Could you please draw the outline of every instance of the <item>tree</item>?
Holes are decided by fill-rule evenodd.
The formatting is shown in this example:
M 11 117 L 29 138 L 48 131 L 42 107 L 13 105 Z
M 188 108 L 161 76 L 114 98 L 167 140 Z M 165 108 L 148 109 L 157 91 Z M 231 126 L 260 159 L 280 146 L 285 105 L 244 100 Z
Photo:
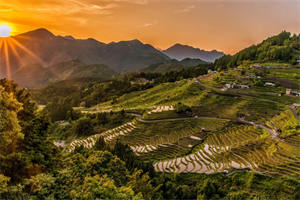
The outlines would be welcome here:
M 129 187 L 124 186 L 118 187 L 115 185 L 114 180 L 110 179 L 107 175 L 105 175 L 101 177 L 98 175 L 96 175 L 92 177 L 88 176 L 84 178 L 84 180 L 83 184 L 73 189 L 72 188 L 71 195 L 72 199 L 143 199 L 143 197 L 141 193 L 137 195 L 135 195 L 134 191 Z
M 92 125 L 92 121 L 89 117 L 85 117 L 85 116 L 80 118 L 74 123 L 73 128 L 74 133 L 78 136 L 88 136 L 93 134 L 94 132 L 93 123 Z
M 159 190 L 161 186 L 162 185 L 158 185 L 158 186 L 154 188 L 151 182 L 151 179 L 148 174 L 141 174 L 144 172 L 141 170 L 136 170 L 132 175 L 128 175 L 130 180 L 127 185 L 128 185 L 137 193 L 142 193 L 144 198 L 147 199 L 154 199 L 155 195 Z
M 5 176 L 1 174 L 0 175 L 0 197 L 5 193 L 9 192 L 8 191 L 8 183 L 10 179 L 10 178 Z
M 52 143 L 48 138 L 48 129 L 49 121 L 43 117 L 37 115 L 35 103 L 31 99 L 29 94 L 25 89 L 18 90 L 16 86 L 12 81 L 8 81 L 5 79 L 0 79 L 0 161 L 0 173 L 1 173 L 10 178 L 11 183 L 20 183 L 24 177 L 29 177 L 33 175 L 51 170 L 53 165 L 57 163 L 53 158 L 57 158 L 56 149 Z
M 5 91 L 3 87 L 0 84 L 0 161 L 1 159 L 0 166 L 0 172 L 9 177 L 16 177 L 16 166 L 17 168 L 16 162 L 20 159 L 18 159 L 20 155 L 18 153 L 19 143 L 23 140 L 24 136 L 21 131 L 21 127 L 17 118 L 17 114 L 22 108 L 22 104 L 16 100 L 15 95 L 11 92 L 9 93 Z M 12 182 L 16 179 L 13 178 Z

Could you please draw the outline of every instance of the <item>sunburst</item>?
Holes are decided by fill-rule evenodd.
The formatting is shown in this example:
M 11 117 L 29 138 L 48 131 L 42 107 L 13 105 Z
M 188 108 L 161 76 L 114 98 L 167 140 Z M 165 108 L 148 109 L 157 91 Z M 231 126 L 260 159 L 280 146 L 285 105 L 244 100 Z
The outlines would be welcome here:
M 17 63 L 21 66 L 18 67 L 21 68 L 22 66 L 22 58 L 27 57 L 27 56 L 34 61 L 32 62 L 35 63 L 45 66 L 45 62 L 42 59 L 29 49 L 18 41 L 18 36 L 14 37 L 15 36 L 9 36 L 8 34 L 4 34 L 7 32 L 1 32 L 1 28 L 0 30 L 0 77 L 6 77 L 9 79 L 13 78 L 12 77 L 12 73 L 13 73 L 11 66 L 12 60 L 10 59 L 16 59 Z M 22 55 L 19 54 L 19 52 L 22 52 Z

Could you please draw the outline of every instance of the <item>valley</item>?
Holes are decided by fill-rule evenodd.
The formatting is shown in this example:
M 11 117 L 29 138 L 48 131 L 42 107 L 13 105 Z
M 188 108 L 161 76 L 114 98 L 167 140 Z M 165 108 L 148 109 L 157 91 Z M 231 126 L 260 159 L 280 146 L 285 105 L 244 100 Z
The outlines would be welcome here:
M 151 46 L 136 40 L 106 44 L 91 39 L 85 40 L 78 40 L 71 37 L 56 36 L 44 29 L 24 34 L 37 40 L 44 39 L 43 45 L 32 46 L 32 50 L 39 51 L 37 47 L 60 48 L 60 55 L 68 58 L 52 56 L 53 50 L 41 51 L 40 57 L 46 56 L 48 65 L 29 64 L 16 69 L 13 74 L 14 80 L 0 79 L 0 199 L 119 199 L 281 199 L 299 199 L 300 175 L 300 66 L 298 61 L 300 52 L 299 35 L 292 35 L 285 31 L 277 35 L 270 37 L 258 44 L 242 50 L 233 55 L 228 55 L 215 51 L 205 51 L 187 46 L 179 45 L 174 47 L 187 48 L 195 53 L 197 57 L 174 60 Z M 199 54 L 207 55 L 208 60 L 199 58 Z M 186 53 L 178 53 L 186 58 Z
M 201 76 L 194 79 L 183 80 L 179 82 L 160 85 L 145 91 L 125 94 L 113 102 L 105 102 L 89 109 L 84 109 L 84 113 L 118 112 L 122 110 L 136 117 L 133 129 L 127 129 L 125 125 L 111 130 L 111 136 L 108 140 L 105 133 L 100 133 L 96 137 L 103 137 L 108 144 L 118 141 L 129 145 L 139 158 L 147 162 L 152 162 L 156 171 L 178 173 L 204 173 L 231 172 L 238 169 L 248 169 L 271 176 L 284 176 L 288 174 L 296 177 L 300 174 L 299 167 L 299 145 L 291 142 L 291 138 L 300 136 L 299 121 L 290 109 L 289 105 L 282 103 L 300 103 L 299 97 L 283 96 L 284 101 L 275 94 L 265 96 L 263 92 L 258 92 L 254 89 L 241 90 L 235 89 L 224 91 L 220 90 L 218 81 L 214 81 L 212 76 L 217 77 L 219 74 Z M 186 112 L 178 113 L 178 103 L 188 105 L 191 113 Z M 91 149 L 95 141 L 88 143 L 94 136 L 82 140 L 76 145 L 85 144 Z M 204 102 L 209 102 L 209 112 L 202 108 Z M 287 134 L 284 130 L 286 126 L 296 128 Z M 225 77 L 236 72 L 235 70 L 226 72 Z M 143 115 L 138 113 L 145 110 Z M 221 99 L 222 105 L 218 103 Z M 74 148 L 73 142 L 70 146 Z M 246 74 L 240 77 L 247 77 Z M 267 106 L 262 110 L 262 106 Z M 201 80 L 206 79 L 205 83 Z

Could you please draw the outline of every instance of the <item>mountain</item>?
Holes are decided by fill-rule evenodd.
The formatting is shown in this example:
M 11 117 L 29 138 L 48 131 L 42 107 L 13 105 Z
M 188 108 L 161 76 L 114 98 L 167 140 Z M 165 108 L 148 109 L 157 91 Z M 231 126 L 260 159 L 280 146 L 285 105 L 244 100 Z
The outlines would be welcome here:
M 179 44 L 176 44 L 171 47 L 163 51 L 162 52 L 169 57 L 173 59 L 181 60 L 187 58 L 191 58 L 200 59 L 209 62 L 213 62 L 218 58 L 222 57 L 224 54 L 223 52 L 215 51 L 217 50 L 208 51 L 202 50 L 198 48 L 195 48 L 191 46 Z
M 164 63 L 159 63 L 150 65 L 147 67 L 141 70 L 141 71 L 146 72 L 155 72 L 160 73 L 172 71 L 177 71 L 186 68 L 196 66 L 203 64 L 208 64 L 208 62 L 206 62 L 200 59 L 196 59 L 186 58 L 181 61 L 177 61 L 176 59 L 173 59 L 168 62 Z
M 32 31 L 8 38 L 7 43 L 8 57 L 5 51 L 5 45 L 1 46 L 0 56 L 9 58 L 10 71 L 13 73 L 22 67 L 32 65 L 38 64 L 44 67 L 50 67 L 61 62 L 78 59 L 89 65 L 92 64 L 104 64 L 116 71 L 130 71 L 140 69 L 154 63 L 165 62 L 169 60 L 169 58 L 161 52 L 150 45 L 144 44 L 137 40 L 116 42 L 106 44 L 91 38 L 87 39 L 76 39 L 71 36 L 57 36 L 45 29 L 42 28 Z M 5 67 L 0 69 L 0 76 L 3 77 L 8 73 Z M 0 64 L 2 66 L 6 66 L 6 61 L 2 60 Z
M 84 63 L 79 60 L 73 60 L 64 62 L 45 68 L 41 65 L 35 64 L 25 66 L 18 70 L 13 74 L 13 78 L 19 85 L 23 87 L 34 88 L 46 86 L 47 84 L 56 82 L 64 80 L 81 79 L 87 79 L 108 80 L 114 77 L 117 73 L 105 65 L 101 64 L 94 64 L 88 65 Z

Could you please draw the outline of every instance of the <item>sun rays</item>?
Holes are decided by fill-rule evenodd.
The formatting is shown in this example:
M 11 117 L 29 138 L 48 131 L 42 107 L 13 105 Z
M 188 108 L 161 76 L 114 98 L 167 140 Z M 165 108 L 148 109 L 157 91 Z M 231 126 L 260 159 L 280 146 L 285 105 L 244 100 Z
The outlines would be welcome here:
M 11 80 L 13 74 L 16 69 L 12 69 L 11 64 L 13 59 L 19 65 L 18 69 L 19 69 L 25 66 L 22 65 L 24 57 L 29 57 L 27 58 L 32 59 L 32 63 L 42 65 L 40 66 L 44 66 L 46 65 L 44 61 L 38 56 L 33 52 L 19 42 L 16 38 L 12 37 L 0 37 L 0 76 L 2 77 L 6 77 Z

